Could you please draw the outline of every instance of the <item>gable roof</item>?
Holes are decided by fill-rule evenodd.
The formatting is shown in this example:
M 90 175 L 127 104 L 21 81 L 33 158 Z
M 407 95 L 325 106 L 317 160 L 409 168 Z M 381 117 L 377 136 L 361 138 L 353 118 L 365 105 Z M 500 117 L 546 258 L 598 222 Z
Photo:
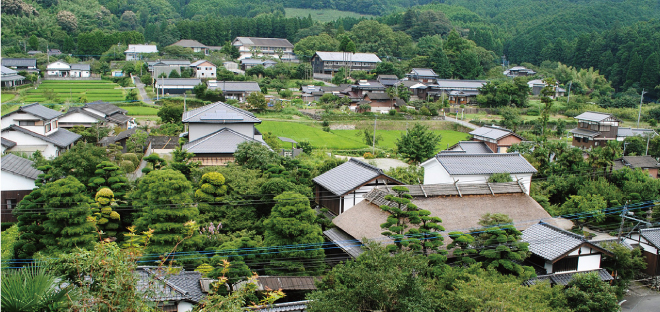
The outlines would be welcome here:
M 180 86 L 184 86 L 193 87 L 198 85 L 201 83 L 201 79 L 197 78 L 158 78 L 157 77 L 156 82 L 157 87 Z
M 507 214 L 511 217 L 516 228 L 523 230 L 539 220 L 547 220 L 553 222 L 552 217 L 533 199 L 524 193 L 517 183 L 508 183 L 472 184 L 459 186 L 464 196 L 459 196 L 454 184 L 416 185 L 404 185 L 411 190 L 410 195 L 414 196 L 411 202 L 421 209 L 430 211 L 432 216 L 440 217 L 443 221 L 442 225 L 445 229 L 443 236 L 453 231 L 468 231 L 475 228 L 481 228 L 478 223 L 482 215 L 486 213 L 502 213 Z M 339 228 L 358 241 L 363 241 L 363 238 L 371 239 L 385 244 L 389 239 L 382 235 L 382 229 L 379 225 L 386 221 L 389 215 L 381 209 L 380 205 L 386 204 L 385 195 L 392 193 L 391 187 L 378 186 L 364 196 L 364 200 L 333 219 L 332 222 Z M 496 192 L 491 193 L 491 189 Z
M 339 52 L 328 52 L 318 51 L 314 54 L 319 56 L 322 61 L 349 61 L 356 62 L 377 63 L 381 62 L 379 57 L 372 53 L 361 53 Z
M 209 89 L 213 90 L 218 89 L 222 90 L 224 92 L 260 92 L 261 89 L 256 81 L 220 81 L 210 80 L 207 82 Z
M 239 41 L 242 45 L 247 47 L 252 46 L 277 47 L 275 48 L 293 48 L 294 46 L 287 39 L 275 38 L 270 38 L 248 37 L 237 37 L 233 42 Z
M 611 119 L 614 121 L 620 121 L 615 117 L 611 114 L 602 113 L 596 112 L 585 112 L 575 117 L 574 118 L 578 120 L 582 120 L 589 121 L 598 122 L 603 121 L 607 119 Z
M 188 111 L 183 113 L 182 122 L 215 123 L 258 123 L 262 122 L 251 113 L 222 102 L 217 102 L 205 106 Z
M 486 126 L 475 129 L 469 133 L 470 135 L 482 137 L 495 140 L 499 140 L 509 135 L 513 135 L 522 140 L 523 138 L 510 130 L 501 127 L 489 126 Z
M 187 39 L 182 39 L 170 45 L 171 46 L 179 46 L 183 47 L 192 48 L 197 47 L 206 48 L 206 45 L 203 44 L 195 40 Z
M 43 173 L 42 171 L 38 170 L 33 167 L 34 162 L 28 159 L 9 153 L 5 156 L 2 157 L 1 162 L 2 163 L 1 170 L 9 172 L 32 180 L 36 180 L 39 174 Z
M 617 131 L 617 137 L 626 137 L 639 136 L 643 136 L 648 135 L 652 137 L 659 135 L 652 129 L 633 128 L 629 127 L 619 127 Z
M 660 228 L 649 228 L 647 229 L 641 229 L 640 231 L 640 235 L 646 239 L 646 240 L 657 248 L 660 248 Z
M 445 153 L 440 153 L 434 157 L 444 168 L 450 175 L 479 175 L 484 174 L 507 173 L 513 174 L 520 173 L 536 173 L 537 171 L 523 156 L 517 153 L 495 153 L 479 154 Z
M 529 251 L 534 254 L 542 258 L 553 262 L 560 259 L 583 244 L 587 244 L 591 247 L 609 253 L 609 252 L 589 242 L 583 236 L 567 231 L 546 223 L 541 222 L 523 230 L 521 240 L 529 243 Z
M 484 87 L 482 86 L 488 83 L 488 82 L 484 80 L 467 80 L 445 79 L 438 79 L 435 84 L 432 85 L 433 88 L 446 89 L 471 89 L 475 90 L 479 88 Z
M 190 301 L 196 303 L 200 302 L 206 295 L 203 292 L 201 286 L 202 275 L 200 272 L 183 270 L 177 274 L 168 274 L 161 272 L 164 270 L 154 267 L 138 267 L 136 273 L 139 277 L 137 288 L 142 291 L 146 291 L 149 295 L 149 300 L 154 301 Z
M 16 142 L 6 139 L 3 136 L 1 139 L 1 145 L 7 147 L 5 148 L 10 148 L 16 146 L 17 144 Z
M 13 67 L 36 67 L 37 65 L 37 60 L 32 58 L 2 58 L 1 63 L 2 66 Z
M 493 153 L 492 149 L 488 145 L 481 141 L 461 141 L 446 150 L 440 153 L 447 152 L 460 152 L 458 151 L 449 151 L 455 148 L 460 148 L 460 150 L 468 154 L 491 153 Z
M 156 45 L 136 44 L 129 44 L 127 49 L 124 53 L 158 53 L 158 50 Z
M 619 160 L 623 160 L 623 164 L 631 168 L 660 168 L 660 164 L 654 157 L 650 156 L 624 156 Z
M 30 114 L 41 118 L 45 120 L 51 120 L 62 115 L 62 113 L 43 106 L 38 103 L 31 104 L 19 107 L 18 109 L 12 112 L 6 114 L 1 117 L 4 117 L 13 114 L 21 112 L 29 113 Z
M 71 64 L 70 67 L 71 70 L 78 70 L 89 71 L 91 67 L 90 64 Z
M 378 77 L 379 81 L 380 79 L 387 80 L 398 80 L 398 76 L 394 75 L 378 75 L 377 79 Z
M 97 114 L 90 112 L 86 110 L 81 107 L 70 107 L 66 113 L 62 116 L 67 116 L 73 114 L 78 113 L 94 118 L 98 120 L 104 120 L 106 119 Z
M 1 130 L 4 131 L 2 132 L 11 130 L 18 131 L 23 133 L 34 137 L 55 145 L 59 147 L 64 148 L 68 146 L 76 141 L 82 137 L 82 136 L 67 130 L 63 128 L 59 128 L 55 131 L 47 136 L 42 135 L 32 131 L 26 129 L 16 125 L 11 125 Z
M 365 183 L 383 175 L 384 176 L 394 181 L 397 181 L 392 184 L 402 184 L 393 178 L 388 176 L 380 169 L 354 158 L 350 158 L 348 161 L 314 178 L 313 181 L 322 186 L 329 191 L 338 196 L 341 196 L 352 191 Z
M 120 108 L 113 104 L 98 100 L 100 101 L 98 101 L 87 103 L 82 107 L 93 109 L 103 113 L 107 115 L 111 115 L 117 113 L 127 113 L 128 111 L 124 109 Z
M 281 289 L 285 291 L 298 290 L 316 290 L 315 280 L 316 281 L 321 279 L 319 277 L 309 276 L 258 276 L 257 281 L 256 279 L 257 290 L 277 289 Z M 249 282 L 246 281 L 242 281 L 235 284 L 234 285 L 233 289 L 239 289 Z
M 396 97 L 395 97 L 391 99 L 387 93 L 386 93 L 369 92 L 364 94 L 364 97 L 369 97 L 369 99 L 374 100 L 389 100 L 396 99 Z
M 434 69 L 426 68 L 413 68 L 411 71 L 410 75 L 426 76 L 437 77 L 439 76 L 432 70 Z
M 211 61 L 204 60 L 201 60 L 194 62 L 189 65 L 191 67 L 195 67 L 205 63 L 211 64 L 210 65 L 215 67 L 216 65 L 210 62 Z
M 248 141 L 253 141 L 258 142 L 270 149 L 267 144 L 263 141 L 251 138 L 226 127 L 199 138 L 184 145 L 183 148 L 192 153 L 199 154 L 232 154 L 236 151 L 239 144 Z

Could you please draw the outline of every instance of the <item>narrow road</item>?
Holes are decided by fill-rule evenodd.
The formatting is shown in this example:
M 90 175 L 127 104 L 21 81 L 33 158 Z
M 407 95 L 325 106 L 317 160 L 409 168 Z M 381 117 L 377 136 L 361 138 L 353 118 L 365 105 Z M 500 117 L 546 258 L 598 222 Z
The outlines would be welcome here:
M 149 98 L 144 87 L 146 86 L 145 84 L 141 83 L 140 79 L 136 76 L 133 76 L 133 81 L 135 85 L 139 92 L 141 98 L 144 103 L 153 105 L 154 103 L 151 98 Z
M 445 120 L 457 123 L 465 127 L 473 130 L 479 128 L 478 126 L 471 124 L 468 122 L 463 121 L 447 116 L 445 116 Z

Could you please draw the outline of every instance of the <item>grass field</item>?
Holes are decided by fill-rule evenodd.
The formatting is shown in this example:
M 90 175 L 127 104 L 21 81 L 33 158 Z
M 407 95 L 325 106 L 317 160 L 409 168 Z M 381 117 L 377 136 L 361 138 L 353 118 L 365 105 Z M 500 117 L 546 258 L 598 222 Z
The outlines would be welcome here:
M 8 101 L 14 98 L 15 96 L 14 94 L 6 93 L 2 93 L 1 95 L 1 99 L 0 101 L 3 103 Z
M 26 90 L 20 101 L 27 102 L 79 102 L 80 97 L 84 96 L 88 102 L 100 100 L 110 102 L 123 101 L 125 97 L 122 89 L 115 89 L 118 85 L 108 81 L 95 81 L 91 80 L 79 81 L 58 81 L 46 80 L 41 83 L 37 89 L 32 89 Z M 46 93 L 52 91 L 55 95 L 53 100 L 47 98 Z
M 128 111 L 127 115 L 132 116 L 154 116 L 158 113 L 159 109 L 153 107 L 133 106 L 117 106 Z
M 324 22 L 322 23 L 330 22 L 342 17 L 353 17 L 355 18 L 364 17 L 368 18 L 373 16 L 371 15 L 364 15 L 353 12 L 335 10 L 331 9 L 311 9 L 289 8 L 285 8 L 285 13 L 286 17 L 300 17 L 307 18 L 310 14 L 314 21 Z
M 356 149 L 368 148 L 357 134 L 361 130 L 333 130 L 330 132 L 325 132 L 319 127 L 302 123 L 273 121 L 264 121 L 256 127 L 262 132 L 271 132 L 275 135 L 290 138 L 299 141 L 308 140 L 315 148 L 325 148 L 337 150 Z M 468 134 L 460 132 L 448 130 L 434 130 L 435 133 L 443 136 L 437 150 L 443 150 L 459 141 L 467 138 Z M 379 148 L 389 149 L 394 148 L 396 141 L 405 130 L 379 130 L 376 134 L 382 136 L 382 140 L 377 145 Z

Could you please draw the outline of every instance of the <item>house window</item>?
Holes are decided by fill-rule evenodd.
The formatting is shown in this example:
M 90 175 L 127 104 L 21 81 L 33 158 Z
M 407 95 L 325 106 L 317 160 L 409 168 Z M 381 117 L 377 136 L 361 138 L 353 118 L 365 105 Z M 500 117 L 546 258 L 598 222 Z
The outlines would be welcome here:
M 592 124 L 591 125 L 591 130 L 598 130 L 598 124 L 594 124 L 596 123 Z
M 6 199 L 6 209 L 11 209 L 15 208 L 17 204 L 17 200 L 15 199 Z
M 599 129 L 599 131 L 610 131 L 610 126 L 608 125 L 601 125 Z
M 49 123 L 45 125 L 45 132 L 50 132 L 51 130 L 51 124 Z
M 19 121 L 19 126 L 35 126 L 35 121 L 23 120 L 24 121 Z
M 576 271 L 578 267 L 578 261 L 579 257 L 566 257 L 556 262 L 553 266 L 553 273 L 563 272 L 570 271 Z

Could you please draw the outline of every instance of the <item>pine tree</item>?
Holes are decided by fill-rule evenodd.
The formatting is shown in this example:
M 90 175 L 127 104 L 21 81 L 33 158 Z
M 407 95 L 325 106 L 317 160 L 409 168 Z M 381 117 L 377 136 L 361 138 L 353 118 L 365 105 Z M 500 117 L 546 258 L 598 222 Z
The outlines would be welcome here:
M 480 238 L 483 244 L 479 254 L 485 258 L 483 262 L 486 267 L 490 269 L 495 269 L 503 273 L 511 274 L 530 277 L 534 274 L 533 268 L 520 265 L 529 255 L 528 248 L 528 243 L 520 241 L 522 233 L 511 225 L 486 228 Z
M 47 219 L 44 223 L 44 229 L 51 234 L 44 239 L 44 243 L 48 246 L 50 253 L 58 253 L 71 251 L 77 247 L 87 249 L 91 249 L 97 238 L 94 225 L 88 218 L 91 214 L 90 204 L 91 200 L 86 194 L 86 187 L 74 177 L 70 176 L 63 179 L 48 183 L 41 188 L 42 195 L 46 198 L 44 208 L 47 215 Z
M 208 172 L 201 177 L 200 184 L 200 188 L 195 191 L 195 198 L 199 203 L 200 216 L 199 218 L 200 222 L 214 222 L 219 221 L 223 218 L 221 209 L 224 201 L 225 196 L 227 193 L 227 185 L 225 185 L 225 177 L 221 174 L 217 172 Z
M 94 173 L 94 177 L 90 178 L 88 185 L 90 194 L 93 194 L 103 188 L 109 188 L 113 193 L 113 199 L 116 195 L 117 198 L 122 199 L 128 190 L 128 181 L 121 169 L 115 163 L 108 161 L 104 161 L 96 166 L 96 170 Z
M 117 231 L 121 226 L 120 216 L 117 212 L 112 210 L 112 206 L 116 206 L 114 194 L 109 188 L 105 187 L 97 191 L 95 198 L 96 203 L 93 206 L 92 211 L 98 230 L 103 231 L 102 238 L 112 238 L 117 236 Z
M 139 231 L 154 230 L 147 250 L 151 253 L 164 253 L 172 251 L 175 245 L 189 235 L 185 223 L 196 219 L 199 213 L 198 209 L 191 204 L 192 185 L 180 172 L 170 169 L 151 171 L 139 181 L 138 187 L 133 196 L 134 206 L 142 211 L 140 216 L 135 223 Z M 201 236 L 195 235 L 180 244 L 178 251 L 193 250 L 201 245 Z
M 447 249 L 453 249 L 453 253 L 454 257 L 458 259 L 456 263 L 467 266 L 476 262 L 476 261 L 473 257 L 477 254 L 477 250 L 475 248 L 475 240 L 473 236 L 469 234 L 456 231 L 457 232 L 450 232 L 449 237 L 453 239 L 452 243 L 447 246 Z
M 265 246 L 277 246 L 276 251 L 272 255 L 272 259 L 266 269 L 266 274 L 279 275 L 286 275 L 303 273 L 307 275 L 318 275 L 325 269 L 324 261 L 325 255 L 322 246 L 324 240 L 320 226 L 314 222 L 316 218 L 316 212 L 310 207 L 308 198 L 298 193 L 292 192 L 286 192 L 274 198 L 276 202 L 268 219 L 264 221 L 265 232 L 264 237 Z

